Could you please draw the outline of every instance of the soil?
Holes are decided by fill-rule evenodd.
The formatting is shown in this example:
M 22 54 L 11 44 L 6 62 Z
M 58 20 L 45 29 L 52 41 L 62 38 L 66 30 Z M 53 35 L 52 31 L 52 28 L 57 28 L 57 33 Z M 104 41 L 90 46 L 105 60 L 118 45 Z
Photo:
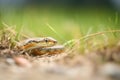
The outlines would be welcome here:
M 120 46 L 118 45 L 111 47 L 105 47 L 103 50 L 99 49 L 95 51 L 88 53 L 90 54 L 86 53 L 82 54 L 78 52 L 78 54 L 76 51 L 68 54 L 66 50 L 64 53 L 48 56 L 48 55 L 33 56 L 28 54 L 29 53 L 19 54 L 19 51 L 14 49 L 8 49 L 10 48 L 2 44 L 1 46 L 0 44 L 0 80 L 120 80 L 120 64 L 119 66 L 120 58 Z

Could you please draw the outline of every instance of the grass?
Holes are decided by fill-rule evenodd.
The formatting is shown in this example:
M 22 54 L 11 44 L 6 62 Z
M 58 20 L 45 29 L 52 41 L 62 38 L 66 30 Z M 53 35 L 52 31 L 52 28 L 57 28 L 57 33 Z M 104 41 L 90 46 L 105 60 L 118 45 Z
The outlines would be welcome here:
M 79 53 L 85 53 L 86 50 L 90 52 L 100 49 L 103 49 L 105 47 L 112 47 L 116 46 L 116 45 L 119 41 L 120 40 L 119 36 L 120 30 L 110 30 L 106 31 L 103 31 L 95 33 L 89 34 L 86 35 L 79 38 L 75 38 L 67 41 L 63 43 L 65 44 L 62 45 L 64 45 L 66 49 L 66 53 L 71 54 L 72 52 Z M 17 31 L 13 28 L 15 27 L 10 27 L 10 26 L 4 23 L 3 22 L 3 26 L 4 26 L 2 30 L 0 31 L 2 32 L 1 35 L 1 45 L 5 45 L 10 47 L 8 48 L 11 49 L 11 50 L 15 48 L 17 46 L 16 44 L 20 42 L 18 41 L 22 41 L 20 40 L 26 38 L 30 38 L 31 37 L 27 36 L 24 34 L 20 32 L 15 32 Z M 51 30 L 52 31 L 57 34 L 61 37 L 61 35 L 59 35 L 55 29 L 48 24 L 48 25 Z
M 11 26 L 15 28 L 15 32 L 16 30 L 18 32 L 16 38 L 19 40 L 21 34 L 25 36 L 24 37 L 28 38 L 33 37 L 40 37 L 49 36 L 53 37 L 58 40 L 58 42 L 65 45 L 70 44 L 76 42 L 76 40 L 80 42 L 79 46 L 83 49 L 84 48 L 90 48 L 92 44 L 93 45 L 98 45 L 99 48 L 102 45 L 106 45 L 111 44 L 119 40 L 119 25 L 120 27 L 119 18 L 120 16 L 118 12 L 115 12 L 111 10 L 107 9 L 82 9 L 78 10 L 78 9 L 73 10 L 67 9 L 54 9 L 48 8 L 43 9 L 39 8 L 39 9 L 32 8 L 27 8 L 21 11 L 17 12 L 17 10 L 12 12 L 3 13 L 1 16 L 1 21 L 8 25 L 4 25 L 7 26 Z M 105 43 L 107 44 L 104 44 Z

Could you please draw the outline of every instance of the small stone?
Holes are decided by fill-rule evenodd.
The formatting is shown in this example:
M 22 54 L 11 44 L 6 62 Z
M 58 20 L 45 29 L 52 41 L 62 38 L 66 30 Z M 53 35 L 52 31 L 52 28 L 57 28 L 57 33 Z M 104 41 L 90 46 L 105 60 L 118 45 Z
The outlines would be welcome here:
M 120 80 L 120 66 L 116 64 L 112 63 L 108 63 L 104 65 L 100 68 L 100 74 L 106 77 L 112 78 L 112 80 Z
M 6 62 L 11 65 L 15 65 L 15 62 L 12 58 L 8 58 L 7 57 Z
M 30 62 L 26 59 L 22 57 L 14 57 L 15 63 L 20 66 L 23 67 L 31 67 L 31 66 Z

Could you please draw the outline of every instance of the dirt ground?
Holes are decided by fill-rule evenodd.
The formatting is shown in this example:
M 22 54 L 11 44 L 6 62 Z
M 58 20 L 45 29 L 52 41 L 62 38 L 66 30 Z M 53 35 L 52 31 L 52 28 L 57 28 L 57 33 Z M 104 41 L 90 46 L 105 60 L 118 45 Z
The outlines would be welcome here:
M 120 80 L 120 64 L 119 66 L 120 58 L 120 45 L 116 44 L 118 45 L 109 48 L 105 47 L 104 49 L 95 51 L 93 52 L 81 54 L 80 53 L 72 52 L 69 55 L 67 52 L 63 52 L 65 53 L 49 56 L 45 55 L 41 56 L 33 56 L 26 54 L 17 54 L 17 51 L 13 50 L 10 50 L 6 47 L 2 45 L 1 47 L 0 45 L 0 80 Z

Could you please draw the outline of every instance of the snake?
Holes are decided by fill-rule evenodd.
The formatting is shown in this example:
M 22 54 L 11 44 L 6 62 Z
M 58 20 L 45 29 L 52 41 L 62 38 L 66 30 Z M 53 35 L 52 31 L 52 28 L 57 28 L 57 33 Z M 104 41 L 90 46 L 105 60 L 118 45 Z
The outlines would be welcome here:
M 57 43 L 57 40 L 51 37 L 39 37 L 37 38 L 31 38 L 24 40 L 20 42 L 19 43 L 17 46 L 18 48 L 24 52 L 30 51 L 30 54 L 37 55 L 42 55 L 46 54 L 50 55 L 55 54 L 59 54 L 63 52 L 64 52 L 64 46 L 62 45 L 57 45 L 58 41 Z

